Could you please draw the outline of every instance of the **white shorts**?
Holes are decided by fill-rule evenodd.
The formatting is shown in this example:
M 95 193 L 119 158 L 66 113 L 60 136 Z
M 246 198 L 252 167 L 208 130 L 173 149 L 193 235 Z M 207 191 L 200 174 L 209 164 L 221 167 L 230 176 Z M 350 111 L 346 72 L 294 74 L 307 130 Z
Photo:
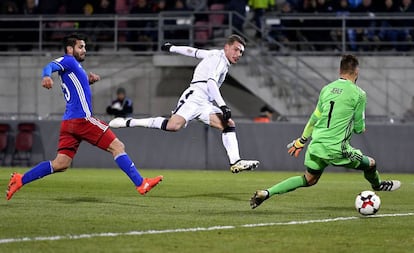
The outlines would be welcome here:
M 182 117 L 186 120 L 186 126 L 191 120 L 196 119 L 210 126 L 210 115 L 213 114 L 222 113 L 221 109 L 213 104 L 212 102 L 208 100 L 208 96 L 201 90 L 195 87 L 188 87 L 182 94 L 177 104 L 177 108 L 172 112 Z

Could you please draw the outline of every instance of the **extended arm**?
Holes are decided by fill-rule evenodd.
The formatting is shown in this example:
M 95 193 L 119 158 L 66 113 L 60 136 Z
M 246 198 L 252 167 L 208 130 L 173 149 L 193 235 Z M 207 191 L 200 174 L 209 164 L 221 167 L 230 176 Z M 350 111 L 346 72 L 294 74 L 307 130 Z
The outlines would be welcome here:
M 319 119 L 321 117 L 321 113 L 317 107 L 312 114 L 307 123 L 300 138 L 297 139 L 293 141 L 287 145 L 288 151 L 289 154 L 293 156 L 298 157 L 299 154 L 305 145 L 307 141 L 312 135 L 313 130 L 316 123 Z
M 180 54 L 186 56 L 193 57 L 198 59 L 202 59 L 208 56 L 209 50 L 200 49 L 188 46 L 179 46 L 171 45 L 173 44 L 167 42 L 163 45 L 162 45 L 161 49 L 164 51 Z

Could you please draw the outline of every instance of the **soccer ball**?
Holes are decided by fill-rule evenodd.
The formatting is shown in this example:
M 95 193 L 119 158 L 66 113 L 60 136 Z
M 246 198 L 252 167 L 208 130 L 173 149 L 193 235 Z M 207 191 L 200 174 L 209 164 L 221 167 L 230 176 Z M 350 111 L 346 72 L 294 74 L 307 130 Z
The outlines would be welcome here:
M 355 202 L 355 206 L 358 212 L 363 215 L 372 215 L 378 212 L 381 202 L 380 198 L 375 192 L 366 190 L 368 191 L 363 191 L 356 196 Z

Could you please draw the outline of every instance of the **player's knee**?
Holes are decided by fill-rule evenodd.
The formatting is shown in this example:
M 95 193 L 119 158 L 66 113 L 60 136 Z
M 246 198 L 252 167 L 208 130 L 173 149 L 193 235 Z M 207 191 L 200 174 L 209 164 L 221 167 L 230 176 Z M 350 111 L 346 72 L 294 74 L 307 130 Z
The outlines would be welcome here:
M 356 168 L 365 171 L 375 170 L 376 168 L 376 162 L 373 158 L 366 156 L 362 159 L 362 160 L 358 168 Z
M 319 179 L 309 179 L 311 180 L 306 180 L 306 187 L 310 187 L 311 186 L 316 185 Z
M 56 159 L 52 161 L 52 164 L 53 172 L 63 172 L 69 168 L 70 164 L 70 162 L 60 160 Z
M 125 146 L 123 142 L 122 142 L 117 138 L 115 139 L 114 139 L 108 148 L 108 151 L 112 153 L 114 157 L 115 156 L 125 152 Z
M 311 174 L 308 172 L 306 172 L 303 177 L 306 182 L 306 183 L 305 187 L 309 187 L 317 184 L 321 175 L 319 174 L 317 175 Z
M 162 124 L 161 127 L 161 129 L 167 131 L 176 132 L 183 128 L 183 125 L 184 127 L 185 123 L 184 121 L 184 125 L 181 121 L 171 120 L 165 119 Z
M 227 123 L 227 127 L 231 127 L 235 128 L 236 126 L 235 122 L 231 119 L 229 119 Z
M 371 169 L 375 169 L 376 167 L 376 162 L 373 158 L 369 157 L 368 156 L 369 162 L 369 166 Z

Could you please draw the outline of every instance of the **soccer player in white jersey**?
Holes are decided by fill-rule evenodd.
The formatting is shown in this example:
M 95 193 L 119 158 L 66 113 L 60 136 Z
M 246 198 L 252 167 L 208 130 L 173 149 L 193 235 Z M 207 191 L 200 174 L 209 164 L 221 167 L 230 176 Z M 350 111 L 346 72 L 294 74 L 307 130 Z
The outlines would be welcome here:
M 199 49 L 187 46 L 176 46 L 166 42 L 162 47 L 162 50 L 196 58 L 202 59 L 196 67 L 189 87 L 184 91 L 179 99 L 178 103 L 170 118 L 159 117 L 155 117 L 139 119 L 134 119 L 114 118 L 108 125 L 113 128 L 132 127 L 143 127 L 159 129 L 166 131 L 178 131 L 186 126 L 191 120 L 196 119 L 210 126 L 222 130 L 222 141 L 227 153 L 230 163 L 230 168 L 231 172 L 236 173 L 247 170 L 252 170 L 259 166 L 259 161 L 253 160 L 245 160 L 240 158 L 238 143 L 235 130 L 235 123 L 231 118 L 231 111 L 222 97 L 219 89 L 223 83 L 230 66 L 237 63 L 244 52 L 246 43 L 239 35 L 232 35 L 228 37 L 223 49 L 219 50 L 207 50 Z

